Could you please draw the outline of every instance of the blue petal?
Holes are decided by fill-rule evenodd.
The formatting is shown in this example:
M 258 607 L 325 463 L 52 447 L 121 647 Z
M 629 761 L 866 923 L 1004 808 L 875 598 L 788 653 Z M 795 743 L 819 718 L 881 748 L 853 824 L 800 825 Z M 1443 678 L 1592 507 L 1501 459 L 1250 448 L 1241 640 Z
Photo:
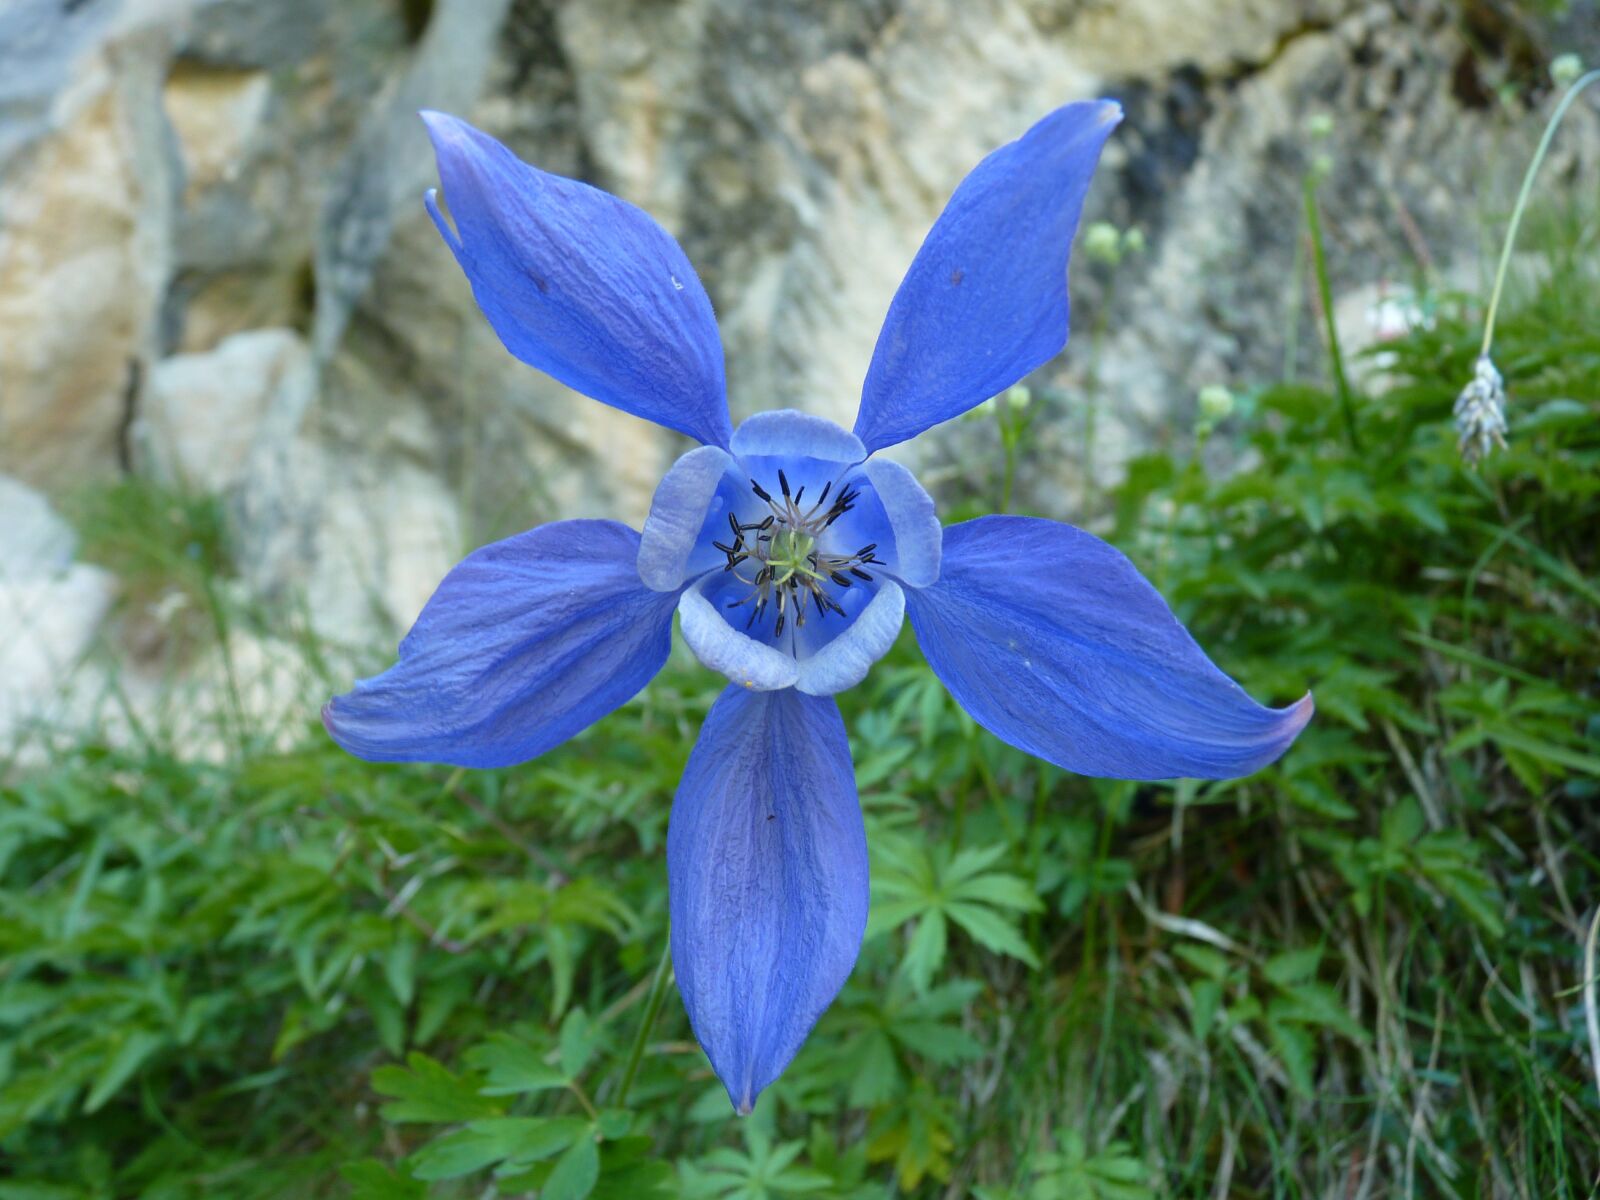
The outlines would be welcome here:
M 718 609 L 726 601 L 722 591 L 727 585 L 724 573 L 718 572 L 705 577 L 684 591 L 679 602 L 680 628 L 686 643 L 703 665 L 726 676 L 738 686 L 761 691 L 791 688 L 798 678 L 798 666 L 792 655 L 732 627 Z
M 1067 263 L 1084 198 L 1104 141 L 1121 118 L 1121 108 L 1112 101 L 1071 104 L 1046 116 L 1018 140 L 991 153 L 960 184 L 919 250 L 892 303 L 869 366 L 855 432 L 871 451 L 900 442 L 995 395 L 1061 351 L 1068 335 Z
M 943 532 L 932 499 L 908 469 L 892 460 L 875 458 L 864 464 L 863 469 L 886 515 L 893 547 L 890 568 L 900 580 L 912 587 L 927 587 L 937 580 L 940 568 Z
M 658 485 L 641 536 L 638 563 L 640 577 L 647 586 L 660 591 L 676 591 L 686 579 L 724 563 L 726 557 L 700 535 L 708 521 L 716 517 L 718 534 L 725 532 L 725 516 L 736 493 L 742 494 L 748 485 L 739 472 L 738 463 L 726 452 L 715 446 L 701 446 L 678 458 Z
M 712 444 L 726 446 L 730 435 L 721 344 L 710 302 L 682 249 L 648 214 L 612 195 L 525 164 L 500 143 L 457 118 L 436 112 L 424 113 L 456 231 L 445 222 L 430 191 L 428 209 L 472 285 L 475 298 L 510 353 L 592 398 Z
M 581 519 L 543 526 L 477 550 L 447 575 L 400 646 L 398 663 L 380 676 L 363 681 L 325 706 L 322 718 L 335 741 L 353 755 L 375 761 L 434 761 L 470 767 L 498 767 L 525 761 L 554 747 L 630 699 L 660 670 L 670 650 L 672 612 L 678 596 L 645 589 L 637 575 L 638 534 L 616 522 Z
M 745 457 L 811 458 L 840 463 L 855 464 L 866 458 L 868 452 L 858 438 L 832 421 L 797 410 L 785 409 L 757 413 L 743 421 L 733 435 L 730 448 L 734 454 Z
M 902 628 L 905 604 L 902 588 L 886 579 L 847 627 L 810 655 L 799 660 L 795 687 L 802 692 L 817 696 L 829 696 L 854 686 L 864 678 L 873 664 L 889 650 Z
M 955 698 L 977 722 L 1013 746 L 1080 774 L 1132 779 L 1226 778 L 1248 774 L 1280 757 L 1313 714 L 1310 694 L 1283 710 L 1262 707 L 1211 663 L 1154 589 L 1119 551 L 1079 529 L 1044 520 L 993 515 L 947 528 L 939 583 L 906 596 L 911 622 L 930 665 Z
M 866 841 L 845 731 L 835 703 L 789 690 L 754 694 L 730 685 L 709 713 L 674 799 L 667 842 L 673 964 L 693 1029 L 738 1112 L 749 1113 L 759 1093 L 783 1072 L 854 966 L 866 925 L 869 892 Z

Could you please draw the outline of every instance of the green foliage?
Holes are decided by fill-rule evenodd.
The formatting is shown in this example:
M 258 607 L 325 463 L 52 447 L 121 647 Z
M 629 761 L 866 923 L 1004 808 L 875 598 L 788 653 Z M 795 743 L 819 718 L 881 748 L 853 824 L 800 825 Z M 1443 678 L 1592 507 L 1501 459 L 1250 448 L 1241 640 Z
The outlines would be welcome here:
M 741 1123 L 695 1044 L 673 990 L 654 987 L 666 930 L 664 834 L 672 791 L 718 682 L 680 656 L 643 695 L 563 749 L 518 770 L 476 773 L 358 763 L 333 748 L 312 723 L 287 751 L 244 739 L 218 764 L 181 759 L 154 744 L 66 746 L 47 769 L 12 773 L 0 790 L 0 1198 L 603 1197 L 975 1196 L 988 1200 L 1237 1195 L 1588 1195 L 1600 1166 L 1600 1113 L 1583 1028 L 1579 946 L 1600 884 L 1600 351 L 1590 239 L 1507 312 L 1496 351 L 1512 391 L 1512 446 L 1473 474 L 1458 463 L 1448 411 L 1475 353 L 1476 333 L 1441 296 L 1435 326 L 1388 347 L 1383 381 L 1351 397 L 1360 454 L 1333 393 L 1298 382 L 1247 392 L 1204 443 L 1136 460 L 1109 500 L 1104 531 L 1148 572 L 1207 649 L 1256 695 L 1283 703 L 1314 686 L 1319 713 L 1289 756 L 1245 781 L 1150 785 L 1076 779 L 997 743 L 959 712 L 905 639 L 844 705 L 873 852 L 874 906 L 860 965 L 792 1068 Z M 204 511 L 129 493 L 128 512 L 93 516 L 88 543 L 106 562 L 214 596 L 226 561 Z M 1032 450 L 1025 439 L 1005 448 L 1025 479 Z

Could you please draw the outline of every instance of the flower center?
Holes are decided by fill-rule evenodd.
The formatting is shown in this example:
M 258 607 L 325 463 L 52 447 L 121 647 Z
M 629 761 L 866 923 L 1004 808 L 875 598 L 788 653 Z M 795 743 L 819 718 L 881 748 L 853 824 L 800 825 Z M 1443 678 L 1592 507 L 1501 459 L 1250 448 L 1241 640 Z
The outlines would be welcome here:
M 771 608 L 775 610 L 774 635 L 781 635 L 791 618 L 795 627 L 805 626 L 807 596 L 820 619 L 831 611 L 845 617 L 845 608 L 829 593 L 829 585 L 841 589 L 853 586 L 853 578 L 872 583 L 874 577 L 861 567 L 878 561 L 874 542 L 849 555 L 827 554 L 818 547 L 822 533 L 851 508 L 860 493 L 844 485 L 828 503 L 832 482 L 825 484 L 819 497 L 810 507 L 803 506 L 804 486 L 791 493 L 789 481 L 781 468 L 776 474 L 781 498 L 776 498 L 752 478 L 751 491 L 769 510 L 761 520 L 742 523 L 734 513 L 727 514 L 733 542 L 712 544 L 727 556 L 726 569 L 751 588 L 743 598 L 726 604 L 729 609 L 751 605 L 744 629 L 750 630 Z

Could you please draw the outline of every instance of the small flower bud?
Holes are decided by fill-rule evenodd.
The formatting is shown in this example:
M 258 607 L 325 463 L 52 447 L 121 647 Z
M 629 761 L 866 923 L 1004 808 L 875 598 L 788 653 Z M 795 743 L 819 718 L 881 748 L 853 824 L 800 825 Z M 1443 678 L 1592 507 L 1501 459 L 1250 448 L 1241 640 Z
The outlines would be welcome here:
M 1332 173 L 1334 164 L 1332 156 L 1326 153 L 1319 153 L 1313 156 L 1311 163 L 1311 172 L 1314 178 L 1318 181 L 1325 179 Z
M 1032 403 L 1031 389 L 1024 385 L 1018 384 L 1009 388 L 1004 394 L 1007 404 L 1012 411 L 1020 411 L 1025 409 Z
M 1306 135 L 1313 140 L 1321 140 L 1330 136 L 1334 130 L 1334 121 L 1331 115 L 1327 113 L 1315 113 L 1307 119 L 1304 126 Z
M 1495 447 L 1505 448 L 1507 427 L 1504 409 L 1505 396 L 1502 377 L 1488 355 L 1481 355 L 1476 361 L 1473 378 L 1460 393 L 1453 410 L 1458 437 L 1458 452 L 1469 465 L 1475 465 Z
M 1565 53 L 1556 57 L 1551 63 L 1549 69 L 1552 81 L 1559 87 L 1569 87 L 1583 72 L 1583 61 L 1576 53 Z
M 1114 265 L 1119 259 L 1121 251 L 1121 235 L 1117 227 L 1109 222 L 1099 221 L 1090 224 L 1085 231 L 1084 238 L 1085 251 L 1091 258 Z
M 1206 421 L 1213 423 L 1227 419 L 1234 412 L 1235 402 L 1232 392 L 1223 385 L 1211 384 L 1200 389 L 1197 397 L 1200 413 Z
M 1135 227 L 1125 231 L 1122 236 L 1122 251 L 1126 254 L 1141 254 L 1146 248 L 1146 239 L 1141 229 Z

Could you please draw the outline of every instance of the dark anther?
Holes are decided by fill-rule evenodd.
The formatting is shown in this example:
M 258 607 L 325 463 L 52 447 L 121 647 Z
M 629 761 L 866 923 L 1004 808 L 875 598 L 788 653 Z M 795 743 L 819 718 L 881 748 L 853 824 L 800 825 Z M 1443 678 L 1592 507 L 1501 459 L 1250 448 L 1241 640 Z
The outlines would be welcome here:
M 764 520 L 754 527 L 764 530 L 770 529 L 775 522 L 775 515 L 768 515 Z
M 860 579 L 866 581 L 872 581 L 873 576 L 857 568 L 851 567 L 850 573 Z
M 728 515 L 729 524 L 736 540 L 739 540 L 744 528 L 739 522 L 734 514 L 731 511 Z
M 726 569 L 731 570 L 738 565 L 749 558 L 749 555 L 741 553 L 735 556 L 730 556 L 730 560 L 727 565 Z
M 752 626 L 756 617 L 759 613 L 761 607 L 757 606 L 752 608 L 747 618 L 745 629 L 748 631 Z
M 784 614 L 780 612 L 776 621 L 775 636 L 781 636 L 784 628 L 786 619 Z
M 781 490 L 783 495 L 788 498 L 790 494 L 790 488 L 784 471 L 780 468 L 778 472 L 778 478 Z
M 793 498 L 795 504 L 798 505 L 801 501 L 805 487 L 803 486 L 797 490 Z
M 847 588 L 852 586 L 852 581 L 846 576 L 836 571 L 830 573 L 830 577 L 837 585 Z
M 734 547 L 713 541 L 713 547 L 730 556 L 736 552 Z
M 877 544 L 873 543 L 866 546 L 857 551 L 856 557 L 863 560 L 868 560 L 871 554 L 876 548 Z
M 825 599 L 820 590 L 813 590 L 812 595 L 819 615 L 825 617 L 828 611 Z
M 828 493 L 831 488 L 831 481 L 825 482 L 825 484 L 818 501 L 819 505 L 826 501 Z
M 772 503 L 772 496 L 756 482 L 753 478 L 750 482 L 754 492 L 763 502 Z

